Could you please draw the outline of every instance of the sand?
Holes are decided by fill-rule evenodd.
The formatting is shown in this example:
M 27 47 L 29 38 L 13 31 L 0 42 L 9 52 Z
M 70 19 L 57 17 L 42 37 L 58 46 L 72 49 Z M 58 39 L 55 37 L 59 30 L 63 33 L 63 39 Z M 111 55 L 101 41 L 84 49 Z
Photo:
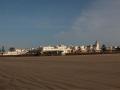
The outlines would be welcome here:
M 40 57 L 0 57 L 0 90 L 120 90 L 120 56 L 119 54 L 117 55 L 102 55 L 74 56 L 58 56 Z

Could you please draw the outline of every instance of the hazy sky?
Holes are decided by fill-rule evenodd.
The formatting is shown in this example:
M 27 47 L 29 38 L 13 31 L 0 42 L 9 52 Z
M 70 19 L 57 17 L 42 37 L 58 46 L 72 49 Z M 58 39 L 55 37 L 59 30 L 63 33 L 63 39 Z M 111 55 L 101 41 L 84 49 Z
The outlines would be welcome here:
M 17 47 L 33 47 L 41 45 L 62 43 L 67 44 L 77 44 L 92 43 L 96 40 L 98 40 L 106 44 L 115 44 L 119 45 L 120 43 L 120 0 L 0 0 L 0 45 L 14 46 Z

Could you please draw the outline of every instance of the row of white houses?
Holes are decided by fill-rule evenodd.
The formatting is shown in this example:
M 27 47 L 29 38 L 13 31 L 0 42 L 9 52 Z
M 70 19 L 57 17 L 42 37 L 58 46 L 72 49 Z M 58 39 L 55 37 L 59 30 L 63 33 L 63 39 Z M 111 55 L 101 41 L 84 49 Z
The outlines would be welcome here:
M 74 48 L 74 52 L 79 51 L 83 53 L 90 52 L 100 52 L 101 50 L 100 45 L 98 41 L 96 41 L 94 45 L 90 45 L 86 46 L 82 45 L 83 46 L 75 46 Z
M 5 56 L 8 55 L 23 55 L 27 53 L 29 51 L 26 49 L 16 49 L 13 51 L 8 51 L 2 54 Z
M 84 53 L 89 52 L 94 52 L 92 51 L 96 52 L 100 52 L 101 48 L 100 50 L 100 45 L 98 41 L 96 41 L 94 45 L 84 46 L 85 45 L 79 46 L 67 46 L 63 45 L 49 46 L 44 46 L 37 49 L 39 50 L 41 54 L 48 53 L 53 53 L 53 52 L 57 54 L 58 53 L 62 55 L 64 55 L 74 52 L 79 51 Z M 5 55 L 24 55 L 30 51 L 31 50 L 31 51 L 35 49 L 33 47 L 32 49 L 16 49 L 13 51 L 8 51 L 2 54 Z

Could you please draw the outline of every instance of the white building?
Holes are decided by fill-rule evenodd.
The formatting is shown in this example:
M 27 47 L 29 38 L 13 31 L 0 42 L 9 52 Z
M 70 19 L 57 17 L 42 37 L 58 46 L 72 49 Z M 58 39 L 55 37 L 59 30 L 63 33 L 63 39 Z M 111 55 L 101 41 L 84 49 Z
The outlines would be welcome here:
M 84 45 L 80 46 L 81 53 L 82 52 L 87 52 L 87 47 L 86 47 Z
M 64 45 L 59 45 L 55 46 L 48 46 L 42 47 L 42 53 L 47 52 L 55 52 L 60 51 L 62 55 L 64 55 L 70 53 L 71 53 L 71 51 L 72 49 Z
M 8 51 L 3 54 L 4 55 L 23 55 L 27 53 L 28 51 L 25 49 L 15 49 L 15 51 Z
M 74 48 L 76 50 L 74 51 L 79 50 L 79 46 L 75 46 Z

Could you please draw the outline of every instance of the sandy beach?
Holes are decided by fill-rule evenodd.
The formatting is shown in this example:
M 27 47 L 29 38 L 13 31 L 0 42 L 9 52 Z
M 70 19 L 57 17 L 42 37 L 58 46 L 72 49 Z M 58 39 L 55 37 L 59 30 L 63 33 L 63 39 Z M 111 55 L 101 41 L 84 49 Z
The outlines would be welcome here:
M 117 55 L 96 55 L 76 56 L 58 56 L 40 57 L 0 57 L 0 90 L 120 90 L 120 54 L 115 54 Z

